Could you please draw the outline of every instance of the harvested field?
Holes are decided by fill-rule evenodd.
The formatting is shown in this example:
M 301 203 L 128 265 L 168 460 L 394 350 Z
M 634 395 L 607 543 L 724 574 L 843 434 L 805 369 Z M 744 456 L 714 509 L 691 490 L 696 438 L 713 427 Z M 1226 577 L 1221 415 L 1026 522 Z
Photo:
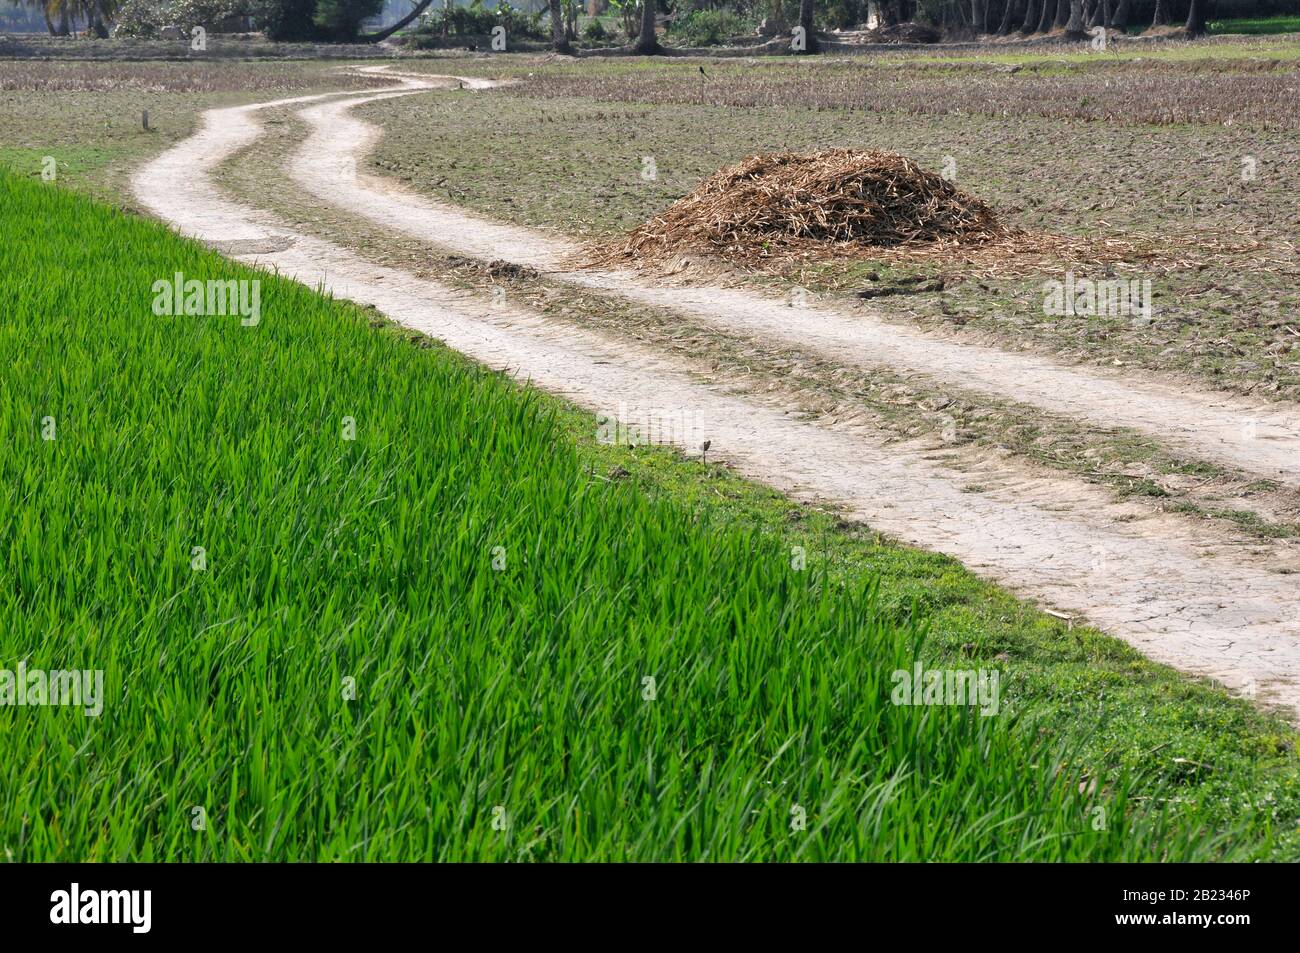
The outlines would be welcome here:
M 52 37 L 33 34 L 0 35 L 0 58 L 56 60 L 67 62 L 84 61 L 117 62 L 150 62 L 156 64 L 172 61 L 191 61 L 197 59 L 188 38 L 168 40 L 121 37 L 93 40 L 81 37 Z M 202 55 L 203 59 L 250 60 L 344 61 L 392 55 L 392 51 L 369 44 L 319 44 L 270 42 L 259 36 L 232 34 L 211 36 Z
M 796 71 L 780 70 L 765 64 L 714 62 L 709 76 L 699 82 L 683 83 L 673 66 L 643 71 L 634 76 L 594 76 L 559 72 L 544 76 L 537 85 L 511 92 L 517 96 L 584 97 L 607 102 L 754 107 L 793 105 L 812 110 L 835 109 L 881 111 L 931 116 L 1040 117 L 1053 119 L 1099 121 L 1121 125 L 1248 124 L 1265 129 L 1297 129 L 1300 119 L 1293 105 L 1300 97 L 1300 80 L 1293 60 L 1263 57 L 1255 60 L 1189 65 L 1130 59 L 1092 64 L 1047 59 L 1030 65 L 941 63 L 908 70 L 884 60 L 884 65 L 857 62 L 821 63 Z
M 317 64 L 298 62 L 273 62 L 234 66 L 217 62 L 165 63 L 152 64 L 147 69 L 136 63 L 98 62 L 17 61 L 0 63 L 0 92 L 83 93 L 105 93 L 117 95 L 128 93 L 281 93 L 321 88 L 353 88 L 368 81 L 364 76 L 343 77 Z
M 1154 125 L 1022 115 L 1026 105 L 1008 93 L 1005 115 L 907 112 L 910 103 L 943 102 L 956 71 L 981 71 L 1032 89 L 1027 72 L 1003 75 L 966 57 L 916 64 L 895 56 L 877 68 L 861 62 L 710 64 L 702 77 L 692 62 L 618 62 L 594 72 L 584 63 L 512 69 L 527 81 L 489 93 L 489 108 L 467 96 L 396 99 L 363 107 L 359 113 L 384 127 L 370 168 L 416 191 L 498 218 L 573 235 L 606 251 L 718 171 L 755 152 L 812 151 L 845 146 L 901 152 L 934 170 L 956 160 L 956 185 L 991 204 L 1005 225 L 1053 240 L 1000 240 L 978 245 L 878 248 L 867 257 L 766 259 L 767 271 L 782 271 L 779 287 L 849 295 L 875 285 L 871 276 L 944 278 L 944 291 L 895 299 L 888 314 L 944 333 L 1061 353 L 1070 360 L 1187 373 L 1205 385 L 1293 399 L 1300 395 L 1296 326 L 1288 317 L 1300 306 L 1294 222 L 1300 221 L 1300 156 L 1293 133 L 1234 123 Z M 1156 308 L 1149 323 L 1120 316 L 1046 316 L 1042 310 L 1042 285 L 1071 271 L 1080 276 L 1151 278 Z M 1134 83 L 1186 84 L 1201 73 L 1234 69 L 1249 60 L 1167 61 L 1152 56 L 1150 64 L 1121 60 L 1071 64 L 1091 101 L 1113 110 L 1105 82 L 1114 71 L 1134 71 Z M 878 95 L 831 105 L 822 97 L 867 75 L 884 85 Z M 554 96 L 564 88 L 597 92 L 622 88 L 623 103 Z M 700 103 L 703 98 L 746 90 L 753 107 Z M 648 181 L 641 173 L 645 156 L 654 157 L 658 173 Z M 1062 89 L 1054 109 L 1068 110 L 1074 92 Z M 894 95 L 901 86 L 917 87 L 912 98 Z M 1246 157 L 1253 161 L 1254 178 L 1242 177 Z M 1036 67 L 1044 71 L 1056 58 L 1040 57 Z

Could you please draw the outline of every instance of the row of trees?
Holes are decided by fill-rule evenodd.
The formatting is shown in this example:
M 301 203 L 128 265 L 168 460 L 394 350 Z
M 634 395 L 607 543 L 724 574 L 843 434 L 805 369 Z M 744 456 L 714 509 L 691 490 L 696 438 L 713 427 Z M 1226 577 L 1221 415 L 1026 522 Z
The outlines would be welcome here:
M 865 22 L 876 28 L 887 28 L 920 18 L 936 25 L 958 24 L 976 34 L 1027 35 L 1062 31 L 1068 39 L 1085 40 L 1097 27 L 1125 30 L 1136 23 L 1134 0 L 864 0 Z M 1152 27 L 1172 25 L 1176 14 L 1187 36 L 1198 36 L 1206 32 L 1207 7 L 1213 0 L 1154 0 L 1149 22 Z M 641 31 L 632 49 L 638 54 L 661 53 L 655 30 L 657 0 L 641 0 Z M 816 53 L 818 48 L 814 24 L 818 14 L 814 0 L 799 0 L 797 24 L 802 30 L 802 49 L 792 44 L 793 52 Z M 566 30 L 561 0 L 548 0 L 555 51 L 564 54 L 571 54 L 571 31 Z M 771 20 L 779 24 L 779 32 L 787 33 L 785 12 L 781 0 L 773 0 Z
M 1101 26 L 1111 29 L 1126 30 L 1134 26 L 1159 27 L 1181 22 L 1190 35 L 1199 35 L 1205 32 L 1208 0 L 1157 0 L 1139 5 L 1132 0 L 971 0 L 967 3 L 954 2 L 941 5 L 940 19 L 946 23 L 968 26 L 974 33 L 1006 35 L 1017 33 L 1024 35 L 1040 34 L 1059 30 L 1080 40 L 1088 30 Z
M 657 15 L 661 12 L 689 13 L 698 10 L 736 8 L 738 13 L 753 15 L 760 4 L 752 4 L 747 0 L 738 0 L 731 4 L 713 2 L 713 0 L 688 0 L 676 3 L 672 9 L 664 8 L 664 0 L 643 0 L 634 4 L 629 0 L 625 0 L 619 9 L 626 11 L 631 7 L 641 25 L 632 46 L 632 51 L 641 55 L 653 55 L 664 51 L 657 38 Z M 547 0 L 552 32 L 552 44 L 555 51 L 567 55 L 573 54 L 572 42 L 575 38 L 574 19 L 571 8 L 566 11 L 566 5 L 572 5 L 575 0 Z M 794 0 L 798 3 L 797 24 L 802 27 L 809 53 L 815 51 L 814 0 Z M 768 0 L 774 16 L 770 18 L 780 24 L 778 32 L 787 33 L 786 20 L 781 0 Z M 592 13 L 604 7 L 593 0 L 588 8 Z
M 751 22 L 764 15 L 775 32 L 789 36 L 791 21 L 803 30 L 803 46 L 793 52 L 817 52 L 815 20 L 843 26 L 863 22 L 882 28 L 916 20 L 974 34 L 1030 34 L 1063 31 L 1069 38 L 1082 39 L 1098 25 L 1121 30 L 1148 22 L 1155 27 L 1180 22 L 1189 35 L 1204 33 L 1209 0 L 819 0 L 766 0 L 613 0 L 641 26 L 632 50 L 643 55 L 661 52 L 655 27 L 657 12 L 688 13 L 695 10 L 732 10 Z M 127 34 L 149 35 L 161 26 L 211 25 L 228 16 L 249 16 L 271 39 L 295 41 L 379 41 L 412 23 L 435 2 L 443 8 L 445 21 L 451 0 L 413 0 L 409 14 L 381 32 L 362 36 L 363 21 L 379 13 L 384 0 L 18 0 L 28 6 L 40 9 L 51 35 L 68 35 L 79 21 L 95 36 L 108 36 L 108 25 L 118 19 Z M 579 0 L 548 0 L 552 42 L 557 53 L 572 54 Z M 1237 15 L 1267 14 L 1276 0 L 1217 0 Z M 610 0 L 585 0 L 589 13 L 601 8 Z
M 976 33 L 1017 34 L 1028 35 L 1063 30 L 1067 36 L 1082 40 L 1088 31 L 1100 26 L 1110 29 L 1125 30 L 1134 25 L 1143 25 L 1136 18 L 1131 0 L 1004 0 L 999 11 L 992 0 L 971 0 L 967 22 Z M 1195 36 L 1205 33 L 1208 0 L 1191 0 L 1175 14 L 1173 0 L 1155 0 L 1147 25 L 1158 27 L 1171 25 L 1177 15 L 1188 35 Z
M 25 0 L 24 5 L 41 10 L 51 36 L 69 36 L 79 24 L 94 35 L 103 38 L 109 36 L 109 25 L 117 23 L 127 35 L 152 36 L 164 27 L 177 26 L 187 33 L 192 26 L 212 27 L 223 20 L 245 17 L 253 19 L 269 37 L 279 40 L 314 41 L 380 41 L 414 22 L 435 0 L 418 0 L 409 14 L 381 32 L 362 36 L 362 23 L 382 10 L 383 0 Z
M 816 20 L 822 27 L 841 28 L 913 21 L 934 26 L 945 25 L 955 30 L 966 28 L 985 33 L 996 33 L 1007 8 L 1005 0 L 816 0 Z M 658 0 L 660 13 L 669 13 L 679 20 L 695 11 L 724 11 L 751 24 L 763 18 L 783 26 L 798 21 L 799 0 Z M 1186 21 L 1190 0 L 1110 0 L 1111 17 L 1115 20 L 1122 6 L 1130 27 Z M 1220 17 L 1251 19 L 1282 15 L 1293 16 L 1300 11 L 1298 0 L 1216 0 L 1215 13 Z M 582 0 L 590 14 L 637 5 L 636 0 Z M 1019 18 L 1010 22 L 1010 31 L 1020 28 L 1025 12 L 1024 0 L 1012 5 Z M 1084 16 L 1091 19 L 1100 3 L 1085 3 Z M 1034 8 L 1041 16 L 1042 0 L 1035 0 Z M 1054 21 L 1057 4 L 1051 6 Z
M 29 0 L 25 5 L 41 12 L 50 34 L 57 36 L 69 36 L 78 22 L 85 24 L 86 29 L 102 39 L 109 35 L 109 24 L 113 21 L 117 8 L 116 0 Z

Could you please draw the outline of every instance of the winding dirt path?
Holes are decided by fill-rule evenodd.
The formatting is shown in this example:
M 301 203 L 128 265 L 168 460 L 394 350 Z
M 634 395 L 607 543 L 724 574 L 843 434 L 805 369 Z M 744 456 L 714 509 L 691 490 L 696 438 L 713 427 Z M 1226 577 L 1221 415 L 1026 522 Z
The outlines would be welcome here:
M 132 180 L 137 199 L 157 216 L 233 257 L 377 308 L 403 324 L 443 339 L 451 347 L 599 412 L 611 412 L 622 403 L 668 415 L 685 410 L 716 453 L 741 472 L 803 500 L 837 503 L 855 518 L 906 542 L 947 553 L 1015 591 L 1088 620 L 1133 644 L 1152 658 L 1290 709 L 1300 720 L 1300 622 L 1295 577 L 1279 574 L 1280 567 L 1300 571 L 1300 562 L 1255 544 L 1205 536 L 1205 527 L 1179 517 L 1112 502 L 1103 490 L 1084 483 L 1020 472 L 1010 463 L 994 461 L 987 465 L 992 490 L 982 493 L 963 492 L 973 476 L 935 459 L 928 446 L 891 443 L 887 435 L 805 422 L 760 401 L 725 393 L 723 385 L 704 383 L 682 362 L 566 325 L 556 325 L 527 310 L 493 303 L 368 261 L 341 246 L 302 234 L 260 211 L 228 200 L 210 181 L 212 169 L 259 138 L 258 110 L 313 102 L 321 109 L 330 94 L 208 111 L 198 132 L 141 169 Z M 326 159 L 347 159 L 349 151 L 328 150 Z M 422 79 L 420 88 L 458 80 Z M 375 96 L 407 92 L 406 84 Z M 276 321 L 274 312 L 263 314 L 263 325 Z
M 330 203 L 384 226 L 482 260 L 500 259 L 548 272 L 551 278 L 647 305 L 684 314 L 709 325 L 811 349 L 842 363 L 888 368 L 895 373 L 927 378 L 948 387 L 1010 399 L 1107 428 L 1128 427 L 1187 454 L 1300 488 L 1300 407 L 1251 401 L 1224 394 L 1192 392 L 1167 384 L 1061 364 L 1043 356 L 945 340 L 856 311 L 851 313 L 816 304 L 802 307 L 752 291 L 714 286 L 671 287 L 630 271 L 565 270 L 578 250 L 574 244 L 532 229 L 493 222 L 374 177 L 355 174 L 382 131 L 349 114 L 356 106 L 404 93 L 371 93 L 312 106 L 298 113 L 314 130 L 290 161 L 291 174 L 303 188 Z M 380 65 L 359 71 L 392 76 L 407 85 L 406 95 L 428 87 L 429 81 L 414 74 L 397 74 Z

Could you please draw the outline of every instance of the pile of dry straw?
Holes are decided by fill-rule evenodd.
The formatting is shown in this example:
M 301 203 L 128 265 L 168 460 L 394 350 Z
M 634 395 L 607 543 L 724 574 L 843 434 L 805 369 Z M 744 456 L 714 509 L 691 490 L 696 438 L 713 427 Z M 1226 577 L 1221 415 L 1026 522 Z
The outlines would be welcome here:
M 689 194 L 631 232 L 607 257 L 643 261 L 686 255 L 712 254 L 743 262 L 823 252 L 838 253 L 932 243 L 982 243 L 1008 234 L 987 204 L 958 190 L 941 176 L 924 170 L 909 158 L 890 152 L 838 149 L 812 153 L 778 153 L 755 155 L 710 177 Z

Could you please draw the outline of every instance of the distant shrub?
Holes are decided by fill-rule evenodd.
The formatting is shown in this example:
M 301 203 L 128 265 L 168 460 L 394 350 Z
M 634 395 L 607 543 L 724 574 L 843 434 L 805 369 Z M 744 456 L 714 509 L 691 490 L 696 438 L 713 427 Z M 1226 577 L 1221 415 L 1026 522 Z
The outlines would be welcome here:
M 468 7 L 456 7 L 440 10 L 425 18 L 426 27 L 419 32 L 441 34 L 445 31 L 449 35 L 463 37 L 487 34 L 499 23 L 496 11 L 484 8 L 479 0 Z
M 379 13 L 383 5 L 383 0 L 317 0 L 314 19 L 315 23 L 333 39 L 341 41 L 354 41 L 360 33 L 361 24 L 364 20 Z
M 150 38 L 156 37 L 161 27 L 169 24 L 160 22 L 160 13 L 164 5 L 150 0 L 125 0 L 116 13 L 113 34 L 119 36 Z
M 307 41 L 319 39 L 321 32 L 315 21 L 316 0 L 252 0 L 252 14 L 258 27 L 269 39 L 277 41 Z
M 505 26 L 508 40 L 527 39 L 541 40 L 549 39 L 549 33 L 542 28 L 542 11 L 531 14 L 516 10 L 503 2 L 494 9 L 485 7 L 481 0 L 475 0 L 470 6 L 439 10 L 424 17 L 422 27 L 413 33 L 412 45 L 421 48 L 437 45 L 437 39 L 445 33 L 450 37 L 463 38 L 488 35 L 497 26 Z
M 724 10 L 696 10 L 681 18 L 674 20 L 668 30 L 669 36 L 679 41 L 682 45 L 694 47 L 714 46 L 721 45 L 730 38 L 747 32 L 745 22 L 732 12 Z
M 192 27 L 201 26 L 209 30 L 229 17 L 250 13 L 249 5 L 241 0 L 125 0 L 114 15 L 114 35 L 145 38 L 156 38 L 165 26 L 179 26 L 188 38 Z

